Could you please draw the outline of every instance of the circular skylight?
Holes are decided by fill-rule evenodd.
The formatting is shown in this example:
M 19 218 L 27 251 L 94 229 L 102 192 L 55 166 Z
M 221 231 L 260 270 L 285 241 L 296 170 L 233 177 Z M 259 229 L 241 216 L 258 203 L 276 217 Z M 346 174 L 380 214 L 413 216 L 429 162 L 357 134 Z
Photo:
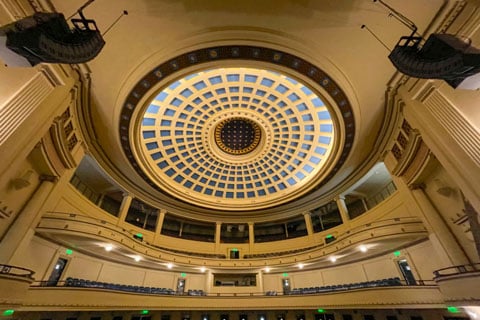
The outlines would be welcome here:
M 227 210 L 241 210 L 246 208 L 267 206 L 292 200 L 318 184 L 318 179 L 336 141 L 332 118 L 326 105 L 316 93 L 304 84 L 290 77 L 273 71 L 249 68 L 218 68 L 194 73 L 167 85 L 146 107 L 139 126 L 141 162 L 142 169 L 158 187 L 176 198 L 210 207 L 220 207 Z

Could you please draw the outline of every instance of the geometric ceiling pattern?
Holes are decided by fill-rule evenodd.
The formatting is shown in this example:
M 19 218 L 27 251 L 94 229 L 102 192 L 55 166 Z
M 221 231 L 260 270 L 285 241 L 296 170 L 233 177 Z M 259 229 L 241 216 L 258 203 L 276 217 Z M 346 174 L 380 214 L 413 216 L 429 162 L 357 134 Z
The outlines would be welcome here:
M 258 46 L 224 45 L 186 52 L 162 62 L 138 80 L 124 101 L 119 120 L 120 143 L 126 157 L 137 174 L 151 187 L 158 191 L 158 200 L 167 202 L 171 205 L 179 204 L 178 209 L 196 210 L 199 206 L 213 214 L 252 212 L 285 204 L 317 191 L 336 175 L 349 156 L 355 136 L 355 120 L 352 108 L 346 94 L 328 74 L 304 59 L 283 51 Z
M 147 106 L 141 118 L 140 135 L 142 158 L 146 161 L 149 175 L 167 192 L 186 201 L 200 202 L 208 206 L 225 205 L 231 208 L 242 208 L 249 203 L 260 205 L 265 202 L 281 202 L 294 194 L 309 189 L 326 163 L 335 142 L 334 123 L 327 107 L 318 95 L 301 82 L 277 72 L 250 68 L 219 68 L 193 73 L 171 83 L 157 94 Z M 226 146 L 239 146 L 237 151 Z

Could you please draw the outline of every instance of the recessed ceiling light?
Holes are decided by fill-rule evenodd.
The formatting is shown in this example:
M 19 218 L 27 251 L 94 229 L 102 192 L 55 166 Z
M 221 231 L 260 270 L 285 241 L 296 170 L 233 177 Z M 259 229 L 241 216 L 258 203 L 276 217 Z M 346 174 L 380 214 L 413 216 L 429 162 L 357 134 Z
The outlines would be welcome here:
M 168 263 L 167 266 L 168 269 L 172 269 L 173 268 L 173 264 L 172 263 Z
M 363 252 L 367 252 L 368 250 L 368 248 L 364 245 L 360 245 L 359 248 L 360 251 Z
M 270 268 L 269 267 L 265 267 L 264 271 L 267 273 L 270 272 Z
M 111 245 L 106 245 L 105 248 L 106 251 L 111 251 L 113 248 L 113 246 Z
M 141 260 L 141 257 L 139 256 L 135 256 L 134 259 L 137 263 L 138 262 Z
M 304 268 L 304 264 L 303 263 L 299 263 L 298 266 L 299 269 L 303 269 Z
M 333 256 L 332 256 L 328 259 L 332 262 L 336 262 L 337 260 L 337 258 Z
M 201 267 L 200 270 L 202 273 L 206 271 L 206 268 L 205 267 Z

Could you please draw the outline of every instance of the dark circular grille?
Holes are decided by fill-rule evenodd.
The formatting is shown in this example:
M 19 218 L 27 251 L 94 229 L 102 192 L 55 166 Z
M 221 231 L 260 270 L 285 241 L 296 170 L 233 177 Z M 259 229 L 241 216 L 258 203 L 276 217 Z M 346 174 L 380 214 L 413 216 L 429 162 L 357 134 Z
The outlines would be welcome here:
M 215 140 L 218 147 L 224 152 L 235 155 L 241 155 L 246 154 L 254 150 L 258 146 L 261 136 L 261 131 L 258 125 L 254 122 L 245 118 L 230 118 L 232 119 L 227 119 L 218 124 L 215 130 Z

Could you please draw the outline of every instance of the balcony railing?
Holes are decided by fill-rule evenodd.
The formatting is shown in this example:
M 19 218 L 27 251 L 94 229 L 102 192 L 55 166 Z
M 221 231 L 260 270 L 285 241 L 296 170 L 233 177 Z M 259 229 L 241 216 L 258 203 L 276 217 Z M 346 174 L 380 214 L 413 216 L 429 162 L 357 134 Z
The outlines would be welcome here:
M 454 275 L 471 273 L 480 272 L 480 263 L 474 263 L 476 264 L 461 265 L 449 267 L 441 269 L 434 271 L 434 279 L 441 278 L 441 277 Z
M 268 291 L 264 292 L 210 293 L 200 289 L 190 289 L 182 292 L 178 292 L 170 288 L 119 284 L 110 283 L 74 278 L 68 278 L 55 284 L 48 281 L 37 281 L 32 284 L 32 287 L 55 287 L 60 289 L 65 288 L 81 288 L 106 290 L 126 292 L 140 294 L 178 296 L 203 296 L 207 297 L 226 296 L 265 296 L 300 295 L 325 294 L 343 291 L 347 291 L 391 287 L 435 287 L 436 283 L 432 280 L 420 280 L 413 284 L 409 284 L 395 276 L 395 278 L 376 280 L 354 283 L 333 285 L 304 288 L 295 288 L 287 292 Z
M 9 275 L 13 276 L 27 279 L 32 280 L 34 279 L 33 276 L 35 272 L 31 270 L 24 268 L 9 265 L 1 264 L 0 265 L 0 275 Z

